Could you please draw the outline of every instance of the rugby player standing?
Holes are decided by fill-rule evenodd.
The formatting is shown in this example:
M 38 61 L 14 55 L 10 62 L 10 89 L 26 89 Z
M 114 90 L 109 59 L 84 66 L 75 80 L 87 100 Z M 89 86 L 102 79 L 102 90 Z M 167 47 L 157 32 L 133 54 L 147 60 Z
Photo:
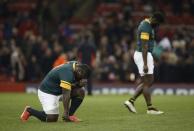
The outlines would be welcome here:
M 160 24 L 164 22 L 164 15 L 160 12 L 156 12 L 152 14 L 152 16 L 147 19 L 145 19 L 139 24 L 137 32 L 137 46 L 136 50 L 134 54 L 134 61 L 138 68 L 139 73 L 141 77 L 141 82 L 136 89 L 135 94 L 128 100 L 124 102 L 124 105 L 128 108 L 130 112 L 136 113 L 137 112 L 134 105 L 135 100 L 136 100 L 142 93 L 144 97 L 147 105 L 147 114 L 163 114 L 164 112 L 157 109 L 152 105 L 151 98 L 151 94 L 149 90 L 149 89 L 152 85 L 154 80 L 154 74 L 153 76 L 154 70 L 154 62 L 152 54 L 153 49 L 155 40 L 155 29 L 159 27 Z

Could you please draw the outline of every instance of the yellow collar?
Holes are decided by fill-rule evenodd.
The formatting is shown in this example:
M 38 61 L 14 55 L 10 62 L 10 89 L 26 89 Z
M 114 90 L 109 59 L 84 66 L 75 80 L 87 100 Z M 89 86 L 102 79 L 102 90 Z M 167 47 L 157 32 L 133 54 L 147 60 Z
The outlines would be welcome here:
M 150 24 L 152 22 L 147 18 L 144 20 Z
M 74 62 L 73 65 L 73 70 L 75 71 L 76 62 Z

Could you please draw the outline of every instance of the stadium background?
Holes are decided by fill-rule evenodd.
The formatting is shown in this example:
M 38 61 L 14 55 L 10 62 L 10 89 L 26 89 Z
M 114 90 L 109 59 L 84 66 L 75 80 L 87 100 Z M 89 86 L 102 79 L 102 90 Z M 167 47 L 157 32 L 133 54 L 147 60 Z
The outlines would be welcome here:
M 194 0 L 0 0 L 0 104 L 0 131 L 12 131 L 16 130 L 23 131 L 51 131 L 55 130 L 60 131 L 130 131 L 189 131 L 193 130 L 194 112 L 193 96 L 194 92 Z M 86 96 L 76 115 L 84 121 L 78 124 L 68 123 L 64 123 L 61 118 L 62 114 L 62 102 L 60 107 L 61 115 L 57 123 L 47 124 L 39 122 L 36 118 L 32 118 L 26 123 L 20 122 L 19 118 L 25 106 L 29 105 L 37 109 L 41 110 L 41 106 L 36 93 L 38 85 L 47 72 L 55 66 L 68 60 L 79 59 L 83 58 L 83 53 L 90 54 L 92 60 L 85 59 L 93 68 L 93 77 L 94 94 L 100 95 Z M 150 116 L 146 114 L 146 106 L 143 97 L 140 97 L 135 104 L 138 111 L 136 115 L 130 113 L 123 106 L 123 102 L 128 99 L 135 89 L 136 82 L 138 82 L 137 69 L 133 62 L 132 56 L 135 48 L 136 38 L 136 31 L 138 23 L 144 18 L 149 16 L 150 12 L 156 10 L 160 10 L 166 13 L 166 23 L 159 28 L 157 35 L 157 45 L 154 51 L 154 56 L 156 61 L 155 80 L 152 93 L 157 94 L 152 97 L 154 105 L 166 113 L 160 116 Z M 87 48 L 80 46 L 87 41 L 88 45 Z M 134 73 L 137 79 L 134 81 Z M 111 94 L 121 94 L 119 95 L 109 95 Z
M 177 87 L 182 94 L 193 94 L 194 68 L 194 0 L 188 0 L 122 0 L 45 0 L 41 1 L 37 0 L 4 0 L 0 2 L 0 90 L 4 92 L 11 91 L 23 91 L 34 92 L 41 80 L 46 74 L 55 64 L 69 60 L 81 59 L 79 51 L 83 44 L 87 44 L 90 46 L 84 47 L 84 51 L 85 55 L 92 50 L 92 60 L 85 60 L 91 63 L 93 70 L 93 75 L 94 89 L 104 89 L 104 93 L 110 92 L 114 93 L 123 92 L 123 93 L 130 92 L 130 88 L 135 86 L 134 76 L 138 81 L 137 70 L 132 58 L 135 49 L 136 37 L 136 31 L 138 23 L 144 18 L 148 17 L 153 10 L 162 10 L 166 15 L 166 23 L 160 27 L 158 31 L 156 48 L 154 49 L 155 65 L 155 88 L 159 87 L 159 91 L 168 92 L 173 92 Z M 114 87 L 114 90 L 109 90 L 109 87 Z M 124 89 L 118 91 L 120 88 Z

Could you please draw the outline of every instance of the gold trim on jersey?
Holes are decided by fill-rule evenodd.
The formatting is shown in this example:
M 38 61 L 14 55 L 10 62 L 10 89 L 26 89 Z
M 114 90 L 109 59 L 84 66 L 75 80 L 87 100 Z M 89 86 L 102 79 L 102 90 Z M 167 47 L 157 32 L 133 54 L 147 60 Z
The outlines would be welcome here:
M 71 84 L 68 82 L 61 80 L 60 87 L 70 90 L 71 90 Z
M 150 24 L 152 22 L 147 18 L 144 20 Z
M 150 37 L 149 33 L 145 32 L 141 32 L 140 37 L 141 39 L 145 40 L 149 40 Z
M 75 70 L 76 62 L 74 62 L 73 65 L 73 70 Z

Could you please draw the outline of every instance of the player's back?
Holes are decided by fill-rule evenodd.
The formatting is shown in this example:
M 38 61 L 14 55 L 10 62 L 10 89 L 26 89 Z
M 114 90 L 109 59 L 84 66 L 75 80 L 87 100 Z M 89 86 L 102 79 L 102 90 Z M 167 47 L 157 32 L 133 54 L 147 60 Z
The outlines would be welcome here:
M 69 83 L 72 83 L 74 80 L 73 68 L 73 64 L 76 62 L 72 61 L 70 62 L 69 62 L 65 64 L 63 64 L 54 68 L 50 71 L 49 72 L 45 77 L 41 83 L 40 86 L 40 90 L 47 93 L 56 95 L 60 95 L 62 92 L 61 87 L 60 89 L 60 85 L 61 81 L 65 81 Z

